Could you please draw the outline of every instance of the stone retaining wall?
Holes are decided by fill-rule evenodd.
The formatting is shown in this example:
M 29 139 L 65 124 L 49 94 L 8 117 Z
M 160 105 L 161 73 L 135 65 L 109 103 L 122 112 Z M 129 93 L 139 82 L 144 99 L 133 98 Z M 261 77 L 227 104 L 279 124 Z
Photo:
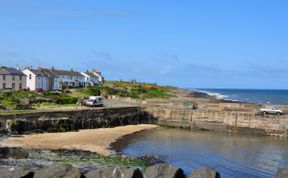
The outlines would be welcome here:
M 163 126 L 167 126 L 183 128 L 193 128 L 207 130 L 215 131 L 236 132 L 264 135 L 270 135 L 287 137 L 288 127 L 288 116 L 266 115 L 258 115 L 253 113 L 231 112 L 226 112 L 203 110 L 177 109 L 154 107 L 144 109 L 158 119 L 158 124 Z
M 145 123 L 153 124 L 157 124 L 157 119 L 152 117 L 153 116 L 137 107 L 125 107 L 121 108 L 108 108 L 94 109 L 67 111 L 44 112 L 36 113 L 26 114 L 4 115 L 0 116 L 0 131 L 3 132 L 17 133 L 21 134 L 27 132 L 41 132 L 46 131 L 50 132 L 67 131 L 83 129 L 89 129 L 111 127 L 133 124 L 147 124 Z
M 41 132 L 46 131 L 50 132 L 67 131 L 82 129 L 88 129 L 119 126 L 133 124 L 143 124 L 147 123 L 152 124 L 158 124 L 163 126 L 167 126 L 183 128 L 209 130 L 213 131 L 236 132 L 263 135 L 270 135 L 287 137 L 288 133 L 288 118 L 286 115 L 282 116 L 270 115 L 257 115 L 253 113 L 232 112 L 224 111 L 226 112 L 203 110 L 177 109 L 154 107 L 141 108 L 137 107 L 123 107 L 119 108 L 108 108 L 80 110 L 66 111 L 44 112 L 39 113 L 23 114 L 0 116 L 0 132 L 15 132 L 19 133 L 32 132 Z

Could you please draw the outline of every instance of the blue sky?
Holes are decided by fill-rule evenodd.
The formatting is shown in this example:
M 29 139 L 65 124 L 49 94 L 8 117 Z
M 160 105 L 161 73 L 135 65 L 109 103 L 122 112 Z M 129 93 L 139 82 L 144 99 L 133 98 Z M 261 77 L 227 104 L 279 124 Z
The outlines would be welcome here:
M 35 67 L 40 66 L 82 70 L 96 68 L 103 72 L 106 79 L 121 79 L 125 80 L 133 78 L 142 81 L 183 87 L 202 88 L 269 88 L 288 89 L 288 1 L 284 0 L 200 0 L 184 0 L 180 1 L 172 0 L 107 0 L 103 1 L 91 0 L 82 1 L 78 0 L 0 0 L 0 65 L 13 66 L 18 65 L 23 66 L 27 65 Z

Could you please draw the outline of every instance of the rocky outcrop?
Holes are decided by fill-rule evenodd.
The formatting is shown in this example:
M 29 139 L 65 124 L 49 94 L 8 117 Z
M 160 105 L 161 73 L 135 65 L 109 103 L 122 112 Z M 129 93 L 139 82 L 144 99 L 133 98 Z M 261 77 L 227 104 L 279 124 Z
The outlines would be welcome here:
M 205 168 L 200 168 L 195 170 L 191 173 L 190 178 L 220 178 L 220 173 L 218 173 L 215 169 L 207 167 L 203 167 Z
M 3 178 L 33 178 L 34 173 L 29 169 L 27 168 L 12 168 L 1 166 L 0 167 L 0 177 Z
M 76 168 L 68 164 L 55 164 L 57 165 L 52 165 L 42 169 L 35 171 L 34 178 L 80 178 L 81 176 L 81 175 L 80 171 Z
M 86 174 L 85 175 L 86 178 L 143 178 L 142 172 L 137 168 L 128 167 L 122 166 L 119 166 L 115 167 L 107 167 L 101 168 L 91 171 Z
M 160 163 L 162 164 L 157 164 L 153 166 L 148 167 L 145 172 L 145 176 L 148 178 L 184 178 L 186 177 L 183 170 L 180 168 L 178 168 L 168 164 Z
M 281 168 L 283 169 L 279 169 L 276 174 L 275 178 L 288 178 L 288 168 Z
M 0 147 L 0 158 L 3 159 L 13 158 L 16 159 L 22 159 L 27 158 L 29 153 L 28 152 L 28 151 L 20 147 Z

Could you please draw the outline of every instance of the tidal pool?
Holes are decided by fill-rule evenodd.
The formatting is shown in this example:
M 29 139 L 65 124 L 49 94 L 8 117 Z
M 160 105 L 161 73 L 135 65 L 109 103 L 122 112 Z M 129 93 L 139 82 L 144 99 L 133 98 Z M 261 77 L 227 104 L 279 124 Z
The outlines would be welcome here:
M 126 141 L 126 146 L 122 148 L 122 152 L 128 155 L 134 155 L 138 156 L 145 155 L 157 155 L 167 162 L 177 166 L 183 168 L 187 175 L 194 169 L 204 166 L 210 166 L 218 170 L 223 178 L 237 177 L 241 178 L 274 177 L 278 169 L 284 167 L 288 167 L 288 139 L 271 137 L 240 134 L 219 133 L 204 131 L 195 131 L 164 128 L 160 128 L 153 131 L 149 131 L 138 135 Z

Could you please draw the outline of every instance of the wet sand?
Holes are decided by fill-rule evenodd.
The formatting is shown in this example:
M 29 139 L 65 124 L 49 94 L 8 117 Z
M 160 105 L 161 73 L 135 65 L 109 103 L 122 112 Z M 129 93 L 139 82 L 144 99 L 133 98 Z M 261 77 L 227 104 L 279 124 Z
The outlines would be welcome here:
M 26 148 L 54 149 L 78 149 L 96 152 L 103 155 L 108 155 L 112 153 L 109 149 L 109 146 L 118 139 L 126 135 L 132 134 L 138 132 L 150 129 L 154 129 L 158 127 L 157 125 L 142 124 L 140 125 L 135 125 L 121 126 L 113 128 L 103 128 L 88 130 L 81 130 L 77 132 L 53 133 L 49 133 L 29 135 L 25 135 L 21 137 L 11 137 L 3 139 L 0 144 L 2 146 L 18 146 Z

